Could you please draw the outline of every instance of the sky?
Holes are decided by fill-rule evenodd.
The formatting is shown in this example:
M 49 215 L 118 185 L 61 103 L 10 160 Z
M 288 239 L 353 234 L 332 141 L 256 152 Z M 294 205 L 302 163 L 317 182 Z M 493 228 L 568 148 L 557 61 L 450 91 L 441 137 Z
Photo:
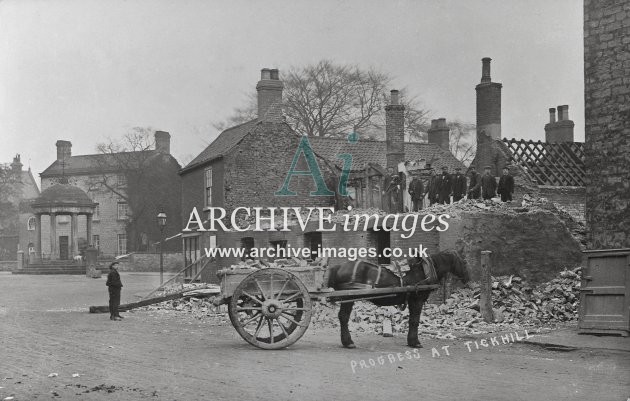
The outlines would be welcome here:
M 29 165 L 36 177 L 56 159 L 55 142 L 59 139 L 72 141 L 72 155 L 97 153 L 96 144 L 120 139 L 134 127 L 146 127 L 171 132 L 171 153 L 185 165 L 219 134 L 212 125 L 228 118 L 236 107 L 244 106 L 259 79 L 261 68 L 278 68 L 281 73 L 290 67 L 316 63 L 322 59 L 380 69 L 393 77 L 392 89 L 406 88 L 420 99 L 423 107 L 430 110 L 430 117 L 475 123 L 475 87 L 481 79 L 481 58 L 492 57 L 492 81 L 502 83 L 502 133 L 504 137 L 543 140 L 550 107 L 568 104 L 570 117 L 575 123 L 575 141 L 584 141 L 583 16 L 582 0 L 318 0 L 252 0 L 216 1 L 168 0 L 0 0 L 0 163 L 8 163 L 19 152 L 26 169 Z

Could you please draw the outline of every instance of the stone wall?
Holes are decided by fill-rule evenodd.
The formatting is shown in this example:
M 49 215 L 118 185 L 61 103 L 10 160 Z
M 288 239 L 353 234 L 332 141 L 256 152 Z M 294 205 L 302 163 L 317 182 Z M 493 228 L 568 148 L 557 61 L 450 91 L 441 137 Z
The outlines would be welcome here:
M 585 213 L 586 191 L 586 187 L 567 187 L 545 186 L 539 186 L 539 191 L 538 195 L 541 197 L 547 198 L 548 200 L 557 204 L 564 210 L 568 212 L 572 217 L 579 221 L 585 222 Z
M 571 268 L 581 263 L 582 254 L 579 242 L 573 238 L 565 222 L 552 212 L 542 210 L 533 212 L 514 214 L 506 214 L 491 212 L 463 212 L 458 217 L 451 219 L 449 229 L 440 235 L 440 249 L 455 249 L 464 255 L 473 273 L 473 279 L 478 281 L 480 265 L 480 251 L 485 250 L 491 251 L 492 275 L 504 275 L 515 274 L 525 278 L 532 282 L 541 282 L 549 280 L 564 268 Z
M 0 271 L 11 271 L 17 268 L 17 261 L 15 260 L 11 261 L 0 261 Z
M 127 257 L 119 260 L 119 271 L 134 272 L 160 272 L 160 257 L 159 253 L 134 253 Z M 178 252 L 170 252 L 168 253 L 164 253 L 163 267 L 165 272 L 177 272 L 184 267 L 184 261 L 182 253 Z M 105 263 L 105 269 L 112 262 Z
M 585 80 L 585 148 L 587 180 L 586 199 L 586 218 L 589 231 L 589 249 L 630 247 L 630 63 L 630 3 L 626 0 L 584 0 L 584 58 Z

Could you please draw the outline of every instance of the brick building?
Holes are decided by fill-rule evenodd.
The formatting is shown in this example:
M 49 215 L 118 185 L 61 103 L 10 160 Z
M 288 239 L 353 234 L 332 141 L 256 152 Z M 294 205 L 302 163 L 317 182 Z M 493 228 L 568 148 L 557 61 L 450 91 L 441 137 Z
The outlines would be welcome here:
M 586 185 L 586 217 L 589 233 L 589 249 L 630 248 L 630 66 L 630 4 L 623 0 L 584 0 L 585 123 Z
M 349 201 L 356 207 L 363 208 L 369 207 L 382 208 L 383 175 L 386 167 L 399 168 L 405 161 L 423 159 L 438 168 L 446 165 L 451 171 L 463 165 L 447 150 L 449 132 L 444 119 L 433 120 L 429 143 L 404 143 L 404 106 L 399 104 L 398 91 L 392 91 L 390 103 L 386 108 L 386 141 L 356 140 L 352 138 L 301 137 L 285 122 L 282 113 L 282 95 L 283 85 L 277 70 L 263 69 L 257 86 L 258 98 L 258 118 L 225 130 L 205 149 L 179 172 L 182 178 L 182 219 L 186 223 L 193 208 L 223 207 L 229 213 L 236 207 L 317 207 L 334 206 L 338 209 Z M 186 265 L 199 258 L 204 248 L 213 245 L 220 247 L 258 247 L 278 244 L 315 249 L 317 245 L 329 243 L 339 244 L 342 240 L 341 234 L 317 232 L 314 228 L 309 227 L 303 232 L 222 232 L 218 233 L 182 232 Z M 362 246 L 379 241 L 383 246 L 389 241 L 397 242 L 396 235 L 379 239 L 379 233 L 343 233 L 344 243 L 356 242 Z M 283 192 L 286 177 L 290 170 L 305 171 L 321 170 L 325 189 L 310 175 L 291 175 L 288 191 Z M 335 190 L 347 160 L 351 160 L 348 179 L 348 197 L 342 197 Z M 217 267 L 232 264 L 234 259 L 218 260 L 203 278 L 208 281 L 214 281 Z M 296 152 L 309 148 L 296 159 Z M 310 161 L 307 153 L 313 156 Z
M 0 261 L 15 261 L 17 257 L 17 251 L 21 250 L 26 254 L 34 251 L 35 230 L 34 217 L 28 203 L 39 196 L 40 192 L 35 179 L 30 169 L 24 171 L 19 153 L 17 154 L 10 165 L 3 167 L 2 182 L 0 183 L 2 194 L 0 194 Z
M 135 251 L 154 250 L 153 244 L 160 240 L 160 233 L 156 221 L 157 214 L 163 209 L 168 215 L 170 221 L 166 228 L 166 237 L 176 234 L 181 227 L 179 190 L 180 186 L 178 171 L 180 166 L 170 153 L 170 133 L 159 131 L 155 132 L 155 150 L 106 154 L 82 155 L 72 155 L 71 142 L 62 140 L 56 141 L 57 159 L 41 174 L 42 192 L 63 181 L 84 191 L 93 202 L 98 204 L 92 217 L 91 238 L 86 238 L 86 216 L 78 215 L 78 230 L 79 249 L 91 244 L 97 248 L 101 257 L 111 257 Z M 52 253 L 57 253 L 57 249 L 52 250 L 50 240 L 50 215 L 41 215 L 42 251 L 44 260 Z M 68 215 L 55 216 L 56 237 L 71 238 L 70 228 L 72 225 Z M 172 250 L 182 249 L 179 241 L 171 241 L 165 249 Z M 142 210 L 134 210 L 130 201 L 142 206 Z M 139 171 L 144 175 L 139 179 Z M 64 255 L 72 256 L 64 251 Z
M 482 63 L 482 74 L 481 83 L 477 85 L 477 148 L 474 164 L 479 170 L 490 165 L 493 176 L 499 176 L 506 165 L 515 179 L 515 200 L 521 199 L 524 194 L 544 197 L 556 203 L 577 219 L 583 221 L 585 217 L 585 193 L 584 143 L 574 142 L 574 122 L 570 120 L 568 105 L 557 106 L 558 116 L 556 121 L 556 108 L 550 108 L 550 121 L 544 126 L 545 134 L 545 141 L 538 141 L 504 138 L 501 131 L 501 94 L 502 84 L 491 82 L 490 69 L 490 58 L 483 58 Z

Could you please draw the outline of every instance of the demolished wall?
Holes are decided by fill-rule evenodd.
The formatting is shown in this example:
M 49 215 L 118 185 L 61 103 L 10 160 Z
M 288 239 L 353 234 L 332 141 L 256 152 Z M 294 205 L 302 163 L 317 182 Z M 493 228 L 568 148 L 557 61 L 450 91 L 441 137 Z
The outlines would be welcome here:
M 480 264 L 480 254 L 482 250 L 491 250 L 491 266 L 493 275 L 506 275 L 515 274 L 533 283 L 548 281 L 565 268 L 572 268 L 581 263 L 582 251 L 579 239 L 574 233 L 580 229 L 578 224 L 571 224 L 571 217 L 564 215 L 550 204 L 547 208 L 538 206 L 529 208 L 525 207 L 510 207 L 502 204 L 496 205 L 488 205 L 469 202 L 465 204 L 451 206 L 450 229 L 440 235 L 440 249 L 455 249 L 465 257 L 472 271 L 474 280 L 479 280 Z M 453 212 L 454 207 L 461 209 Z

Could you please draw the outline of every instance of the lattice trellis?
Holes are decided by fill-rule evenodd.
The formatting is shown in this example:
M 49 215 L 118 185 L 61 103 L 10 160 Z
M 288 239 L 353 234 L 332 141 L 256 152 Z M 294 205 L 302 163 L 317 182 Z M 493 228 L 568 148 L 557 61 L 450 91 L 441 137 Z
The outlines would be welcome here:
M 503 141 L 509 149 L 511 156 L 511 162 L 519 166 L 521 170 L 539 185 L 566 186 L 585 186 L 584 153 L 583 144 L 574 142 L 560 143 L 548 143 L 504 138 Z

